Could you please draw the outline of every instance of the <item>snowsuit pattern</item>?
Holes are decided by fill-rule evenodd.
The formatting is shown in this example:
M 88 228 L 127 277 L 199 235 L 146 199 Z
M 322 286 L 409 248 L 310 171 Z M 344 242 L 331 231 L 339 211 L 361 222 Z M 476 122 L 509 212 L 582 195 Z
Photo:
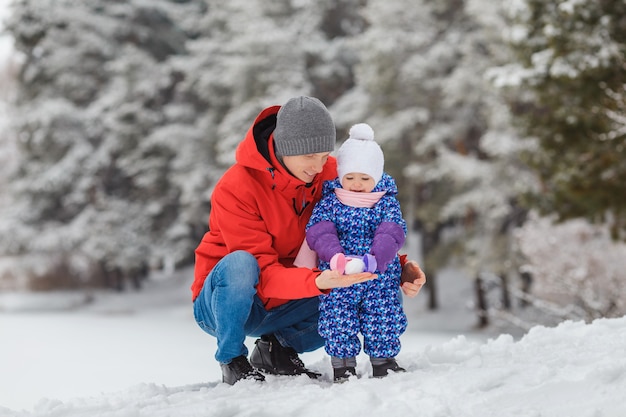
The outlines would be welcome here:
M 357 334 L 361 332 L 364 342 L 363 351 L 372 358 L 394 358 L 400 351 L 400 335 L 406 330 L 407 320 L 402 308 L 399 289 L 401 269 L 400 258 L 396 255 L 383 274 L 376 270 L 379 278 L 345 288 L 336 288 L 329 293 L 320 296 L 320 318 L 318 324 L 318 331 L 325 340 L 325 350 L 329 355 L 341 358 L 356 357 L 362 348 Z M 379 225 L 383 222 L 392 222 L 400 225 L 406 236 L 406 225 L 396 198 L 397 188 L 392 177 L 385 173 L 372 192 L 387 191 L 372 208 L 347 206 L 340 202 L 334 192 L 334 188 L 342 188 L 338 179 L 325 182 L 321 201 L 317 204 L 307 226 L 307 230 L 318 222 L 330 221 L 335 224 L 340 243 L 346 255 L 362 255 L 370 253 L 370 246 Z M 320 270 L 330 269 L 329 262 L 320 260 L 319 265 Z

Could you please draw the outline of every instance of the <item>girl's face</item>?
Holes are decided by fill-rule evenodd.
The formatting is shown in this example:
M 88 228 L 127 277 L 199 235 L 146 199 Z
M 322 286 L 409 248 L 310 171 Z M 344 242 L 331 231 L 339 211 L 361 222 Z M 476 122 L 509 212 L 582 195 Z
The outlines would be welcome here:
M 285 156 L 282 159 L 284 165 L 291 173 L 295 177 L 306 183 L 311 183 L 316 175 L 322 172 L 323 168 L 327 161 L 330 154 L 330 152 L 326 152 L 322 153 L 319 153 L 303 155 Z
M 356 192 L 370 192 L 374 189 L 375 185 L 374 178 L 364 173 L 346 173 L 341 180 L 341 184 L 343 189 Z

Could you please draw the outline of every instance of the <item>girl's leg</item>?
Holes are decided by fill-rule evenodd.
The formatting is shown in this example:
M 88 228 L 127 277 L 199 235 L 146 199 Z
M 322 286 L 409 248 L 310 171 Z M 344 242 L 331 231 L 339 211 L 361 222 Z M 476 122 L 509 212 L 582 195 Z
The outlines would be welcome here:
M 373 284 L 369 289 L 365 300 L 363 304 L 363 312 L 361 316 L 361 326 L 360 330 L 363 336 L 364 342 L 364 352 L 373 358 L 394 358 L 400 351 L 400 337 L 406 329 L 407 325 L 407 319 L 402 307 L 400 297 L 400 291 L 396 288 L 392 289 L 376 287 Z
M 354 287 L 334 289 L 330 294 L 321 297 L 320 304 L 319 334 L 325 339 L 325 352 L 331 356 L 342 358 L 357 357 L 361 349 L 361 344 L 358 337 L 359 325 L 358 307 L 360 295 L 360 290 Z

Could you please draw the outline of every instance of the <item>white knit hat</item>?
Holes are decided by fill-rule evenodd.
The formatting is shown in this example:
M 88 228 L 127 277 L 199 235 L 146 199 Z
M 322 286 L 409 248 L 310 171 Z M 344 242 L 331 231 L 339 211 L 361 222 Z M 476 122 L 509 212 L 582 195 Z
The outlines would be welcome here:
M 355 172 L 364 173 L 372 177 L 377 185 L 382 177 L 384 166 L 384 156 L 382 150 L 379 145 L 375 142 L 373 129 L 367 124 L 360 123 L 352 126 L 349 132 L 349 137 L 340 147 L 337 152 L 337 170 L 340 182 L 345 174 Z

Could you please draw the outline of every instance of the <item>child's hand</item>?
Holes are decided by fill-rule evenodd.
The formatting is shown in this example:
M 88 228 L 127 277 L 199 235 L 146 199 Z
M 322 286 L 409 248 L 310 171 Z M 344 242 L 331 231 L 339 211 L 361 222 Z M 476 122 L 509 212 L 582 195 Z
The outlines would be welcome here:
M 368 272 L 364 272 L 346 275 L 342 274 L 335 270 L 324 270 L 316 278 L 315 283 L 320 290 L 326 290 L 335 288 L 348 287 L 355 284 L 375 279 L 379 276 Z

